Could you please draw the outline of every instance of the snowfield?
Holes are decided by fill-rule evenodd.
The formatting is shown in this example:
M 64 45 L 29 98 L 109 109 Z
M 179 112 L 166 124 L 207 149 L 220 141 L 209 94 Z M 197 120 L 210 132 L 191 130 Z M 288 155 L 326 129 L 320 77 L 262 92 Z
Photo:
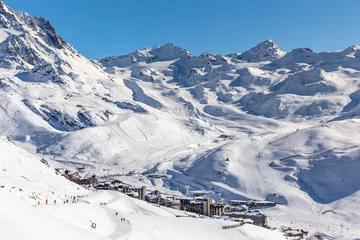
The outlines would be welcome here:
M 195 239 L 284 239 L 277 232 L 249 225 L 226 231 L 221 229 L 228 221 L 209 219 L 179 218 L 173 210 L 156 207 L 116 193 L 90 193 L 55 173 L 54 168 L 63 167 L 72 170 L 84 166 L 88 174 L 105 175 L 104 169 L 110 169 L 109 174 L 121 175 L 118 179 L 136 186 L 146 185 L 149 190 L 159 190 L 166 193 L 184 194 L 186 188 L 211 191 L 215 200 L 245 200 L 250 199 L 276 201 L 277 207 L 264 210 L 270 227 L 288 226 L 327 235 L 329 239 L 360 239 L 360 165 L 359 138 L 360 46 L 355 45 L 341 51 L 316 53 L 307 48 L 299 48 L 287 53 L 269 39 L 244 52 L 225 55 L 215 55 L 210 53 L 194 56 L 186 50 L 170 43 L 160 46 L 139 50 L 123 56 L 114 56 L 91 61 L 80 54 L 57 34 L 51 23 L 44 18 L 14 11 L 0 0 L 0 214 L 0 239 L 126 239 L 130 240 Z M 76 205 L 63 205 L 63 201 L 71 195 L 88 196 Z M 101 222 L 97 230 L 91 230 L 90 221 Z M 117 210 L 127 221 L 119 221 L 113 214 Z M 42 152 L 50 167 L 40 162 Z M 43 206 L 47 198 L 51 204 L 55 199 L 58 204 Z M 163 178 L 152 178 L 150 174 L 162 174 Z M 137 175 L 127 175 L 132 171 L 139 171 Z M 108 202 L 107 206 L 100 206 L 99 202 Z
M 0 190 L 0 195 L 2 203 L 0 209 L 0 223 L 2 227 L 1 235 L 2 239 L 60 239 L 79 239 L 100 240 L 111 239 L 118 240 L 122 239 L 126 240 L 171 239 L 192 239 L 209 240 L 225 239 L 256 240 L 280 240 L 285 238 L 278 232 L 265 229 L 249 224 L 237 229 L 223 230 L 221 226 L 230 225 L 234 223 L 220 220 L 183 217 L 178 218 L 175 214 L 182 215 L 184 214 L 171 209 L 161 208 L 128 197 L 119 193 L 108 193 L 104 192 L 92 193 L 80 203 L 68 204 L 29 206 L 24 202 L 5 191 Z M 99 206 L 99 201 L 108 202 L 107 206 Z M 97 223 L 96 229 L 91 228 L 91 222 Z M 124 217 L 125 221 L 120 220 Z

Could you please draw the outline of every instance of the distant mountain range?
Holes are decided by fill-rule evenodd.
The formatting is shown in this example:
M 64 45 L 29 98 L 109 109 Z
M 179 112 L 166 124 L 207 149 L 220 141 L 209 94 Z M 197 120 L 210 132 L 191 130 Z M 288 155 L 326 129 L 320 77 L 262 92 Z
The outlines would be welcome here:
M 105 168 L 111 168 L 114 173 L 126 173 L 132 170 L 137 170 L 145 174 L 160 173 L 168 177 L 161 180 L 147 179 L 148 183 L 161 189 L 185 191 L 187 185 L 194 190 L 213 189 L 219 198 L 254 199 L 267 199 L 284 205 L 288 215 L 294 207 L 302 209 L 308 214 L 315 214 L 325 207 L 333 210 L 339 215 L 333 216 L 333 220 L 343 224 L 351 216 L 353 224 L 360 224 L 360 214 L 353 212 L 359 202 L 360 174 L 360 140 L 358 136 L 360 132 L 360 45 L 352 46 L 342 51 L 317 53 L 307 48 L 299 48 L 287 53 L 279 48 L 272 40 L 267 40 L 244 52 L 225 55 L 205 53 L 195 57 L 186 50 L 170 43 L 160 46 L 139 50 L 123 56 L 116 56 L 95 60 L 88 60 L 57 34 L 50 22 L 42 17 L 32 17 L 25 13 L 16 12 L 0 1 L 0 132 L 27 150 L 34 153 L 42 151 L 49 159 L 55 157 L 54 165 L 81 166 L 86 165 L 90 171 L 99 174 Z

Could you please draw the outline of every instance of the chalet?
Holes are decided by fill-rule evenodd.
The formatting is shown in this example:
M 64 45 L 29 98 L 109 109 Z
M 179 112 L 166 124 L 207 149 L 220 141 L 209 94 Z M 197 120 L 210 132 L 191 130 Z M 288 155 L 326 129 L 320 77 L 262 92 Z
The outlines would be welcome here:
M 166 206 L 168 201 L 165 197 L 160 195 L 161 196 L 156 196 L 149 198 L 148 199 L 149 202 L 160 205 Z
M 93 187 L 97 185 L 98 184 L 98 180 L 96 176 L 94 175 L 93 175 L 89 177 L 70 178 L 69 180 L 82 186 L 91 187 Z
M 93 187 L 99 183 L 98 179 L 97 179 L 96 175 L 94 175 L 88 174 L 84 176 L 77 172 L 72 173 L 72 172 L 66 169 L 62 168 L 56 168 L 55 170 L 57 174 L 62 174 L 60 175 L 75 183 L 82 186 L 87 187 Z
M 302 232 L 298 230 L 294 230 L 290 229 L 289 230 L 285 230 L 284 233 L 287 237 L 299 237 L 301 239 L 303 238 L 305 234 Z
M 267 225 L 267 219 L 266 215 L 263 214 L 258 211 L 249 211 L 247 212 L 225 212 L 224 215 L 229 217 L 243 219 L 250 219 L 252 220 L 254 225 L 260 226 L 263 227 Z
M 308 235 L 308 232 L 301 229 L 293 229 L 289 227 L 290 228 L 283 228 L 282 231 L 283 231 L 285 236 L 292 237 L 298 237 L 300 239 L 304 238 L 304 236 Z
M 161 194 L 159 191 L 156 190 L 151 193 L 146 195 L 145 198 L 148 202 L 164 206 L 180 209 L 180 201 L 176 200 L 175 201 L 175 197 L 170 195 Z

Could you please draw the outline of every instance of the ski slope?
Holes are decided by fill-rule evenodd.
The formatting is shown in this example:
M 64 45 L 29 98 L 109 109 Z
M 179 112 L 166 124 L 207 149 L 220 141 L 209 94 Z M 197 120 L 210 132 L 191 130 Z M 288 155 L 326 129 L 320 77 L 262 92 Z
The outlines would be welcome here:
M 90 60 L 80 54 L 58 34 L 50 22 L 42 18 L 14 11 L 0 0 L 0 134 L 1 159 L 0 177 L 2 189 L 32 204 L 46 200 L 62 202 L 70 194 L 82 195 L 86 194 L 75 185 L 54 174 L 53 168 L 64 167 L 72 170 L 85 165 L 87 172 L 103 176 L 105 169 L 111 169 L 109 174 L 121 174 L 120 179 L 135 185 L 144 184 L 151 190 L 180 194 L 189 186 L 191 190 L 208 190 L 216 200 L 245 199 L 270 200 L 278 203 L 279 207 L 267 212 L 270 226 L 279 226 L 287 224 L 314 232 L 319 231 L 332 236 L 338 236 L 338 226 L 344 225 L 344 237 L 353 238 L 360 236 L 359 191 L 359 143 L 358 139 L 359 115 L 360 47 L 355 45 L 341 51 L 317 53 L 307 48 L 299 48 L 287 53 L 269 39 L 244 52 L 225 55 L 205 53 L 195 57 L 186 50 L 170 43 L 164 45 L 142 49 L 126 55 Z M 42 151 L 51 168 L 40 163 L 40 152 Z M 96 209 L 97 214 L 106 217 L 108 209 Z M 83 230 L 86 225 L 80 221 L 70 223 Z M 111 231 L 106 225 L 100 230 L 103 237 Z M 141 176 L 124 176 L 134 170 L 140 172 Z M 161 179 L 149 178 L 152 173 L 166 176 Z M 58 213 L 57 218 L 67 217 Z M 109 224 L 113 219 L 107 218 Z
M 232 223 L 213 219 L 201 219 L 186 217 L 177 218 L 176 214 L 183 215 L 183 213 L 158 207 L 126 196 L 119 193 L 98 192 L 89 194 L 89 198 L 84 198 L 81 202 L 72 204 L 42 205 L 34 207 L 27 204 L 16 197 L 0 189 L 0 194 L 2 203 L 0 209 L 0 223 L 2 227 L 0 238 L 16 240 L 25 239 L 35 239 L 39 240 L 48 239 L 79 239 L 102 240 L 108 239 L 117 240 L 138 240 L 193 239 L 208 239 L 213 240 L 218 239 L 265 240 L 278 240 L 285 239 L 280 233 L 251 225 L 245 225 L 237 229 L 225 230 L 221 227 Z M 91 228 L 91 221 L 97 224 L 96 230 Z M 105 202 L 108 206 L 100 206 L 98 202 Z M 117 217 L 114 212 L 118 212 Z M 124 217 L 125 221 L 120 220 Z

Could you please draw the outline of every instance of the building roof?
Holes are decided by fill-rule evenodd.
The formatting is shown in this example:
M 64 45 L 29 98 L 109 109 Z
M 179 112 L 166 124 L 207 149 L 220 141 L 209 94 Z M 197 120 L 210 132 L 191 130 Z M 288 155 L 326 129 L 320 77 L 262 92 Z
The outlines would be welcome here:
M 249 201 L 245 200 L 229 200 L 229 203 L 236 203 L 241 204 L 246 203 Z
M 224 215 L 228 215 L 243 216 L 266 216 L 263 213 L 259 212 L 239 212 L 235 211 L 237 212 L 225 212 Z

